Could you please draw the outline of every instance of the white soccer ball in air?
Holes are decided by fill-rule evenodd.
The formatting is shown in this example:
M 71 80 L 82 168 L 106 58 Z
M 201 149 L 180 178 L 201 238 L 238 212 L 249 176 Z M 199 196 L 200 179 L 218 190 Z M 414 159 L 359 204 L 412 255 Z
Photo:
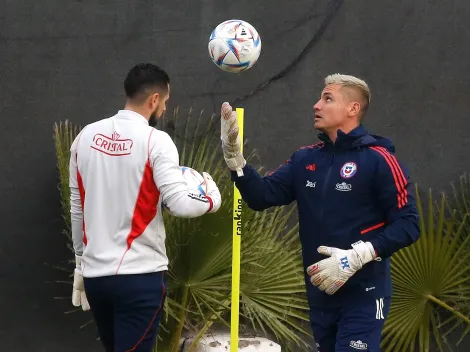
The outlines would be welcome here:
M 252 25 L 245 21 L 233 19 L 221 23 L 214 29 L 210 36 L 208 46 L 209 54 L 214 64 L 224 71 L 232 73 L 237 73 L 248 70 L 257 62 L 261 52 L 261 40 L 257 31 Z

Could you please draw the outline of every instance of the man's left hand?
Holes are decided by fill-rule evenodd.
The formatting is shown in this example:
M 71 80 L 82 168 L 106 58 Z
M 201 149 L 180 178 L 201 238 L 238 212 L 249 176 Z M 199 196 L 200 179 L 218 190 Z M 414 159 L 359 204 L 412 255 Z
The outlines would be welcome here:
M 353 249 L 345 250 L 332 247 L 322 246 L 318 248 L 318 252 L 330 257 L 312 265 L 307 268 L 308 275 L 311 276 L 310 280 L 313 285 L 330 295 L 334 294 L 337 290 L 343 286 L 350 277 L 367 263 L 375 259 L 375 251 L 369 242 L 358 241 L 352 245 Z
M 81 260 L 82 260 L 81 256 L 75 255 L 76 263 L 76 267 L 74 271 L 73 291 L 72 294 L 72 303 L 76 308 L 81 306 L 83 311 L 87 311 L 91 309 L 90 308 L 85 291 L 84 280 L 82 275 Z
M 233 111 L 229 103 L 226 102 L 222 104 L 221 111 L 221 137 L 222 149 L 225 161 L 229 169 L 233 171 L 236 171 L 238 176 L 243 176 L 243 169 L 246 164 L 246 161 L 241 150 L 241 140 L 239 134 L 239 129 L 237 117 L 237 113 Z

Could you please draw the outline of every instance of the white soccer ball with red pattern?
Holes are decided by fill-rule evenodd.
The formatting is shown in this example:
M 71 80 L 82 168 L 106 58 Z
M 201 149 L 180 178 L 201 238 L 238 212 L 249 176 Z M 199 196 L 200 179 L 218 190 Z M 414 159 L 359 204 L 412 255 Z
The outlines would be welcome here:
M 208 46 L 209 54 L 215 65 L 226 72 L 237 73 L 250 69 L 257 61 L 261 52 L 261 39 L 256 29 L 246 21 L 233 19 L 220 23 L 213 31 L 210 36 Z
M 186 182 L 188 187 L 190 190 L 190 196 L 194 197 L 198 197 L 198 198 L 206 196 L 206 184 L 204 179 L 202 175 L 197 171 L 189 167 L 185 166 L 180 166 L 183 177 Z M 162 203 L 162 209 L 172 215 L 173 214 L 166 205 L 167 204 Z
M 181 166 L 182 173 L 184 178 L 188 185 L 188 188 L 202 195 L 206 195 L 206 184 L 204 179 L 202 175 L 197 171 L 189 167 L 185 166 Z

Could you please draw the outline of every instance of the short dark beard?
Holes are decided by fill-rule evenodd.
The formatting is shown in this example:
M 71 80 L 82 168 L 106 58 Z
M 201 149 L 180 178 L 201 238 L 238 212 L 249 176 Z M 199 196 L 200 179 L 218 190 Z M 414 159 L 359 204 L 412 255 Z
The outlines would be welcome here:
M 148 122 L 149 124 L 149 126 L 154 127 L 158 124 L 157 123 L 156 111 L 153 113 L 152 113 L 150 117 Z

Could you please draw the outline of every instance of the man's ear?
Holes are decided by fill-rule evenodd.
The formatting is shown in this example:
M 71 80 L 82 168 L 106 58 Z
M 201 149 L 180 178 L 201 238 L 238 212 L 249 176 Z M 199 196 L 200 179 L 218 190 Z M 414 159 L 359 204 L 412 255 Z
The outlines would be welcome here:
M 359 115 L 361 110 L 361 106 L 359 102 L 355 101 L 349 103 L 348 112 L 348 114 L 350 117 L 357 116 Z
M 151 97 L 151 101 L 153 104 L 157 104 L 160 97 L 159 93 L 155 92 L 156 93 L 153 93 Z

